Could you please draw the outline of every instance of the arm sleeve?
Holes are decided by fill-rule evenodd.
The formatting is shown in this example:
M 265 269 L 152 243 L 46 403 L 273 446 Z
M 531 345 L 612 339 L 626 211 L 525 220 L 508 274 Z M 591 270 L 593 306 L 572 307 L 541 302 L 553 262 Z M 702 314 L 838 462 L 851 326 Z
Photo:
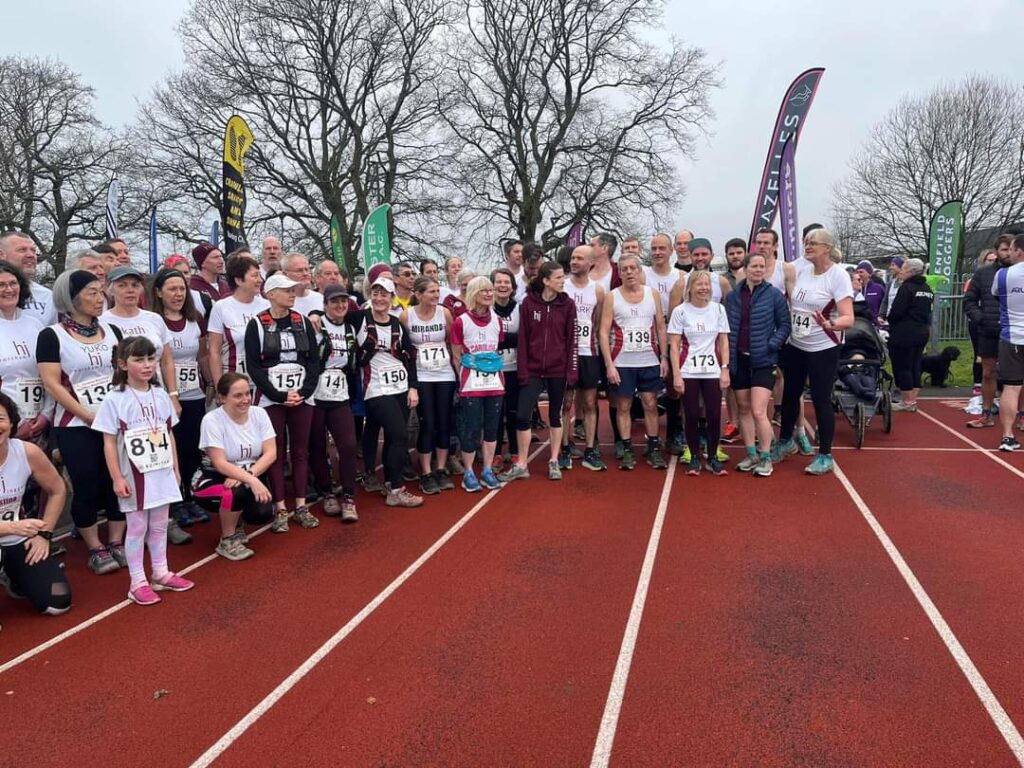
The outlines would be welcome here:
M 305 377 L 303 385 L 298 393 L 305 399 L 309 398 L 317 388 L 320 371 L 320 357 L 317 336 L 309 320 L 304 317 L 303 321 L 304 329 L 308 339 L 309 349 L 304 365 L 305 371 Z
M 262 365 L 261 354 L 261 342 L 259 321 L 255 318 L 250 320 L 246 328 L 244 343 L 246 362 L 246 370 L 258 390 L 270 400 L 276 403 L 283 403 L 287 397 L 287 393 L 282 393 L 272 386 L 266 370 Z
M 38 363 L 60 363 L 60 344 L 56 333 L 53 328 L 47 327 L 42 330 L 37 338 L 36 357 Z

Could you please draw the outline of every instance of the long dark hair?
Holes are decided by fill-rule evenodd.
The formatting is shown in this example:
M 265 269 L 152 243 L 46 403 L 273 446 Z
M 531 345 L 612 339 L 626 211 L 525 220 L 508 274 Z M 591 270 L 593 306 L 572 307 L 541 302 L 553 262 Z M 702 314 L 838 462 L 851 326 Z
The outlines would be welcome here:
M 543 291 L 544 285 L 544 280 L 550 278 L 555 271 L 564 270 L 561 264 L 556 261 L 546 261 L 541 266 L 537 276 L 530 282 L 530 289 L 539 293 Z
M 159 293 L 168 280 L 176 277 L 182 279 L 185 285 L 185 301 L 181 310 L 182 314 L 187 321 L 198 322 L 200 315 L 195 305 L 191 291 L 188 286 L 188 281 L 181 271 L 171 268 L 164 268 L 159 271 L 153 280 L 148 293 L 148 303 L 152 311 L 164 318 L 165 307 Z
M 143 357 L 156 356 L 156 349 L 153 343 L 149 338 L 142 336 L 126 336 L 115 347 L 112 355 L 115 368 L 112 379 L 113 386 L 118 387 L 122 392 L 126 388 L 128 379 L 127 371 L 120 366 L 120 362 L 127 362 L 130 357 Z M 159 383 L 156 374 L 149 382 L 151 386 Z

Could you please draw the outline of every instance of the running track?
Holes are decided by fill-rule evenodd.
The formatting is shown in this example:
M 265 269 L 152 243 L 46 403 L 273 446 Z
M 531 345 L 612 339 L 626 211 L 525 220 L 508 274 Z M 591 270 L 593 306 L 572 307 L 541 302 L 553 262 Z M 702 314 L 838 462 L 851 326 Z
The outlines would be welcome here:
M 837 449 L 839 474 L 821 479 L 802 476 L 803 459 L 788 459 L 771 479 L 687 477 L 680 471 L 593 474 L 577 467 L 559 485 L 538 477 L 486 496 L 448 493 L 419 510 L 391 510 L 371 497 L 361 500 L 361 523 L 345 527 L 325 517 L 320 529 L 254 537 L 255 558 L 239 564 L 205 556 L 214 545 L 215 526 L 199 526 L 193 545 L 170 549 L 174 568 L 201 561 L 193 573 L 198 588 L 149 609 L 121 606 L 127 578 L 86 575 L 75 544 L 66 560 L 76 595 L 74 611 L 60 618 L 35 617 L 24 604 L 4 600 L 0 653 L 0 766 L 78 766 L 99 758 L 108 766 L 435 766 L 907 766 L 1024 764 L 1024 646 L 1019 640 L 1024 618 L 1024 515 L 1017 500 L 1024 485 L 1024 455 L 993 454 L 996 432 L 966 433 L 962 412 L 929 400 L 920 414 L 897 414 L 891 437 L 872 426 L 862 451 Z M 841 423 L 836 444 L 850 446 L 850 429 Z M 543 475 L 543 455 L 530 468 Z

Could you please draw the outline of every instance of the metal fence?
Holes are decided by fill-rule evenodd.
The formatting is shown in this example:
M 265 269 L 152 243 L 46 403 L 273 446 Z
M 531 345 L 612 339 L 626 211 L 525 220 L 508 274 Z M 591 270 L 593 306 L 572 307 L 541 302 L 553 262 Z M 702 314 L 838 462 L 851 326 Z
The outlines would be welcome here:
M 935 296 L 933 326 L 937 334 L 933 332 L 933 337 L 941 341 L 959 341 L 969 339 L 967 319 L 963 311 L 964 294 L 944 296 Z

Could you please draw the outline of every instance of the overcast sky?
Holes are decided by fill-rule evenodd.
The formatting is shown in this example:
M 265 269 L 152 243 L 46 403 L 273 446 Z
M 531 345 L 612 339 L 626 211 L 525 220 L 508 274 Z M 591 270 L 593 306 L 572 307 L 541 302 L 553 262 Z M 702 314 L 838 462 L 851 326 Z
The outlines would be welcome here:
M 973 72 L 1024 81 L 1024 60 L 1016 49 L 1024 38 L 1024 0 L 861 0 L 855 4 L 812 0 L 737 0 L 719 3 L 668 0 L 664 30 L 706 50 L 711 61 L 721 62 L 723 88 L 712 96 L 717 119 L 709 126 L 710 136 L 698 140 L 696 161 L 681 167 L 689 191 L 673 225 L 711 238 L 719 252 L 728 237 L 747 235 L 773 122 L 781 99 L 791 80 L 807 67 L 827 68 L 803 132 L 797 162 L 800 221 L 829 221 L 831 185 L 844 174 L 848 159 L 876 122 L 906 94 L 921 94 Z M 0 29 L 4 29 L 2 54 L 53 56 L 64 61 L 96 89 L 100 117 L 110 125 L 131 121 L 137 105 L 163 75 L 182 66 L 183 58 L 174 27 L 188 5 L 188 0 L 38 0 L 28 3 L 0 2 Z

